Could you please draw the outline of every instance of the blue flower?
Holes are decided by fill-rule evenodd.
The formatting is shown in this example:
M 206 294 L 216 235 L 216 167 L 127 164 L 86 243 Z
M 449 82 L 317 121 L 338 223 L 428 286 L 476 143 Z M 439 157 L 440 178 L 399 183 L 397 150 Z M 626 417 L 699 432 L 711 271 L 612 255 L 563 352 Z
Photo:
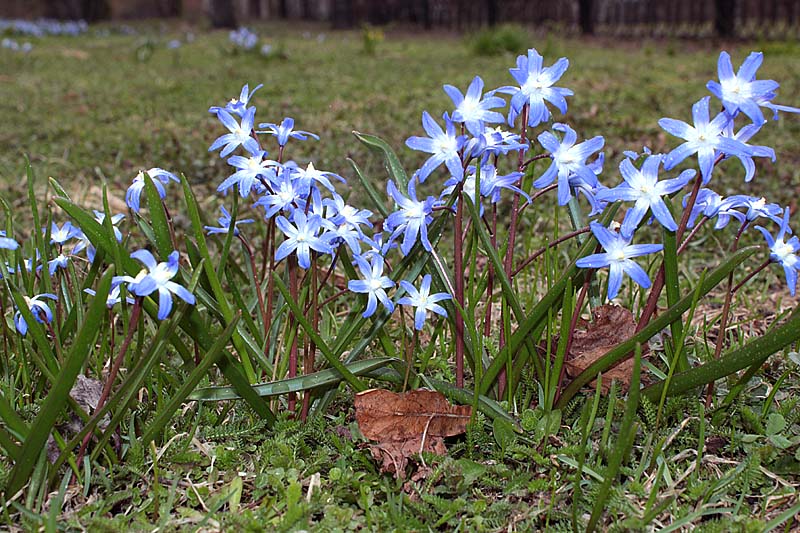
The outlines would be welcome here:
M 63 245 L 67 241 L 80 235 L 82 230 L 72 225 L 71 221 L 67 221 L 60 227 L 54 222 L 51 223 L 51 238 L 50 243 L 53 244 Z
M 229 41 L 237 47 L 245 50 L 249 50 L 255 47 L 258 41 L 258 35 L 245 27 L 240 27 L 235 30 L 230 31 L 229 36 Z
M 465 95 L 452 85 L 444 85 L 444 90 L 456 107 L 452 115 L 453 122 L 464 123 L 468 131 L 475 136 L 483 135 L 484 123 L 496 123 L 505 121 L 503 115 L 491 109 L 505 106 L 505 101 L 499 97 L 488 95 L 484 98 L 483 93 L 484 81 L 477 75 L 470 84 Z
M 784 268 L 785 275 L 791 295 L 794 296 L 797 282 L 797 271 L 800 270 L 800 258 L 797 254 L 800 250 L 800 239 L 796 236 L 791 237 L 787 242 L 785 239 L 786 235 L 792 233 L 789 227 L 789 222 L 790 210 L 786 206 L 779 228 L 778 232 L 774 238 L 765 228 L 759 226 L 755 226 L 763 235 L 766 240 L 770 250 L 770 257 L 771 261 L 778 263 Z
M 760 108 L 762 106 L 772 109 L 777 120 L 777 111 L 800 112 L 800 109 L 772 104 L 771 100 L 775 97 L 779 84 L 773 80 L 756 80 L 756 73 L 763 61 L 763 54 L 759 52 L 752 52 L 744 61 L 740 67 L 738 73 L 734 74 L 730 55 L 724 50 L 720 55 L 718 62 L 718 70 L 719 82 L 710 81 L 706 84 L 709 91 L 722 101 L 726 111 L 734 117 L 741 111 L 751 119 L 755 125 L 760 127 L 766 121 Z
M 142 249 L 132 253 L 131 256 L 139 261 L 145 266 L 135 278 L 127 275 L 114 277 L 112 283 L 115 287 L 122 283 L 127 283 L 127 290 L 138 297 L 145 297 L 157 291 L 159 296 L 158 320 L 163 320 L 169 316 L 173 304 L 172 295 L 174 294 L 190 305 L 195 304 L 195 296 L 184 287 L 170 280 L 178 273 L 179 252 L 173 251 L 168 257 L 168 262 L 157 263 L 153 255 L 147 250 Z
M 158 167 L 139 172 L 126 192 L 126 203 L 131 210 L 138 213 L 140 210 L 140 198 L 145 186 L 144 179 L 144 171 L 152 179 L 161 199 L 165 198 L 166 192 L 163 185 L 171 181 L 180 182 L 180 180 L 172 173 Z
M 506 155 L 512 151 L 522 150 L 523 151 L 529 149 L 528 145 L 520 142 L 520 135 L 515 133 L 503 130 L 499 127 L 493 128 L 487 125 L 481 135 L 481 141 L 484 152 L 484 158 L 488 158 L 489 155 Z
M 575 264 L 580 268 L 596 268 L 609 267 L 608 290 L 607 295 L 609 300 L 613 299 L 618 293 L 622 281 L 623 273 L 627 274 L 638 284 L 644 288 L 649 288 L 651 284 L 646 272 L 635 262 L 631 258 L 658 252 L 664 249 L 662 245 L 653 244 L 631 245 L 632 235 L 630 236 L 610 230 L 594 220 L 590 225 L 592 232 L 605 251 L 579 259 Z
M 307 169 L 297 168 L 293 171 L 294 179 L 298 180 L 302 186 L 309 187 L 313 184 L 318 183 L 332 192 L 336 190 L 335 189 L 329 178 L 333 178 L 343 183 L 347 182 L 340 176 L 332 172 L 319 170 L 314 167 L 313 162 L 309 162 Z
M 558 201 L 559 205 L 567 204 L 571 195 L 570 191 L 569 180 L 574 174 L 590 185 L 598 181 L 593 170 L 586 160 L 589 156 L 598 151 L 604 146 L 604 138 L 600 135 L 576 145 L 577 135 L 575 131 L 567 125 L 558 123 L 553 125 L 554 130 L 564 132 L 564 138 L 560 141 L 552 132 L 544 132 L 538 136 L 539 143 L 549 152 L 553 161 L 551 165 L 539 179 L 534 182 L 534 188 L 544 188 L 558 178 Z
M 257 90 L 264 86 L 261 84 L 257 85 L 252 91 L 249 91 L 249 85 L 245 84 L 241 91 L 238 99 L 234 98 L 227 103 L 224 108 L 213 106 L 209 108 L 209 112 L 217 114 L 222 110 L 224 110 L 231 114 L 235 114 L 242 118 L 245 115 L 249 101 Z
M 0 249 L 15 250 L 19 248 L 19 243 L 15 240 L 6 236 L 6 232 L 4 230 L 0 230 Z
M 406 141 L 406 145 L 411 149 L 432 154 L 417 172 L 420 183 L 424 181 L 440 164 L 445 163 L 451 175 L 460 178 L 463 173 L 462 163 L 458 152 L 464 144 L 466 136 L 457 136 L 454 124 L 447 114 L 443 116 L 445 123 L 445 131 L 437 124 L 429 114 L 425 111 L 422 116 L 423 128 L 429 137 L 411 136 Z
M 48 263 L 48 270 L 51 276 L 55 274 L 58 269 L 67 269 L 69 261 L 69 258 L 63 254 L 59 254 L 58 256 L 52 259 Z
M 529 49 L 527 56 L 518 55 L 516 68 L 511 68 L 510 73 L 520 85 L 519 87 L 507 86 L 497 89 L 498 92 L 512 95 L 508 119 L 508 124 L 513 126 L 517 116 L 521 113 L 524 105 L 529 104 L 528 125 L 534 127 L 541 123 L 550 121 L 550 112 L 545 102 L 549 102 L 557 108 L 564 115 L 567 110 L 567 103 L 565 97 L 573 95 L 571 90 L 559 87 L 553 87 L 554 83 L 558 81 L 569 66 L 569 61 L 565 58 L 561 58 L 549 67 L 543 67 L 543 57 L 534 49 Z
M 264 159 L 267 152 L 258 150 L 249 157 L 238 156 L 233 156 L 228 159 L 228 164 L 238 169 L 235 173 L 227 178 L 218 186 L 217 191 L 227 194 L 227 190 L 236 185 L 242 198 L 249 196 L 251 191 L 260 192 L 264 187 L 260 179 L 269 175 L 271 165 L 278 165 L 275 161 Z
M 203 226 L 209 235 L 216 234 L 227 234 L 232 226 L 231 221 L 231 216 L 224 206 L 220 206 L 220 209 L 222 216 L 218 218 L 219 227 L 207 226 Z M 237 219 L 234 225 L 234 236 L 239 236 L 239 230 L 235 227 L 241 224 L 253 223 L 254 219 Z
M 440 293 L 430 294 L 431 278 L 431 274 L 426 274 L 423 278 L 419 291 L 410 283 L 405 280 L 400 281 L 400 286 L 409 294 L 397 300 L 399 305 L 404 305 L 416 307 L 414 324 L 416 330 L 422 330 L 425 322 L 427 311 L 431 311 L 444 317 L 448 316 L 446 310 L 436 302 L 451 299 L 451 295 L 444 293 Z
M 741 223 L 750 222 L 761 217 L 768 218 L 777 223 L 781 222 L 782 207 L 775 203 L 767 203 L 765 198 L 746 195 L 733 195 L 722 201 L 721 208 L 727 210 L 728 213 L 734 215 Z M 734 206 L 748 208 L 744 214 L 737 211 L 732 211 Z
M 48 304 L 40 299 L 45 298 L 57 300 L 56 295 L 48 293 L 43 293 L 30 298 L 25 296 L 24 299 L 35 320 L 40 323 L 51 323 L 53 319 L 53 313 Z M 19 310 L 16 310 L 13 321 L 17 330 L 22 336 L 26 336 L 28 329 L 28 325 Z
M 310 132 L 299 130 L 294 130 L 294 119 L 288 117 L 283 119 L 280 125 L 272 123 L 263 123 L 259 124 L 259 128 L 267 128 L 267 130 L 257 132 L 276 136 L 279 146 L 284 147 L 290 138 L 303 141 L 311 137 L 319 141 L 319 136 Z
M 120 291 L 121 293 L 121 285 L 117 285 L 112 287 L 106 299 L 106 306 L 110 309 L 115 305 L 121 302 Z M 95 297 L 97 292 L 90 288 L 87 288 L 83 291 Z M 126 302 L 131 305 L 135 303 L 135 300 L 129 297 L 126 297 Z
M 403 240 L 399 248 L 406 256 L 419 238 L 425 250 L 432 251 L 432 246 L 427 235 L 427 227 L 433 219 L 432 215 L 432 208 L 439 202 L 431 195 L 423 201 L 418 201 L 415 186 L 416 180 L 412 178 L 408 184 L 408 198 L 402 195 L 392 180 L 387 183 L 387 192 L 397 205 L 398 210 L 390 214 L 386 220 L 386 229 L 391 232 L 390 240 L 394 240 L 398 235 L 403 234 Z
M 716 151 L 727 155 L 742 156 L 751 155 L 748 149 L 742 142 L 725 136 L 724 132 L 732 118 L 725 112 L 719 113 L 713 120 L 709 120 L 709 103 L 710 97 L 704 97 L 693 105 L 692 111 L 694 127 L 682 121 L 669 118 L 663 118 L 659 120 L 659 125 L 669 133 L 686 141 L 666 155 L 664 162 L 664 170 L 670 170 L 686 158 L 696 153 L 698 157 L 699 165 L 704 185 L 709 182 L 717 155 Z
M 256 108 L 251 106 L 245 112 L 242 118 L 241 124 L 226 111 L 222 109 L 218 111 L 217 116 L 222 123 L 229 131 L 229 133 L 222 135 L 214 141 L 208 151 L 214 151 L 224 146 L 219 156 L 224 158 L 240 146 L 242 146 L 253 155 L 260 151 L 257 140 L 250 135 L 253 130 L 254 119 Z
M 662 197 L 676 192 L 683 188 L 697 173 L 693 170 L 685 170 L 676 178 L 662 181 L 658 181 L 658 174 L 663 155 L 650 155 L 644 162 L 641 169 L 635 168 L 631 160 L 627 158 L 622 161 L 619 168 L 624 180 L 622 184 L 612 189 L 607 189 L 598 193 L 597 198 L 604 201 L 635 201 L 634 206 L 628 209 L 622 224 L 621 231 L 626 234 L 632 234 L 636 229 L 649 210 L 662 226 L 671 231 L 677 231 L 677 226 L 671 214 Z
M 507 175 L 498 176 L 496 166 L 489 164 L 485 164 L 480 167 L 480 197 L 489 199 L 490 203 L 497 203 L 500 198 L 500 190 L 504 188 L 517 193 L 521 195 L 530 201 L 529 196 L 515 185 L 523 175 L 519 172 L 514 172 Z M 462 190 L 476 205 L 480 205 L 480 199 L 476 195 L 477 175 L 477 171 L 476 167 L 470 167 L 462 188 Z M 461 180 L 452 178 L 446 182 L 442 195 L 445 196 L 452 194 L 456 186 Z M 484 207 L 481 204 L 481 215 Z
M 362 273 L 363 279 L 359 280 L 350 280 L 348 283 L 348 289 L 353 292 L 368 294 L 368 304 L 366 309 L 362 316 L 366 318 L 373 315 L 376 311 L 378 300 L 382 303 L 388 312 L 392 313 L 394 309 L 394 304 L 388 297 L 386 290 L 395 286 L 395 283 L 388 277 L 383 275 L 384 264 L 384 260 L 381 255 L 373 254 L 369 263 L 361 256 L 354 256 L 354 262 Z
M 744 221 L 743 215 L 735 208 L 744 206 L 745 202 L 736 198 L 730 199 L 725 199 L 713 190 L 705 188 L 701 188 L 698 194 L 688 222 L 688 227 L 693 227 L 698 216 L 702 215 L 709 219 L 717 216 L 718 218 L 714 229 L 720 229 L 726 226 L 732 217 Z M 683 207 L 686 208 L 690 194 L 686 194 L 683 199 Z
M 275 221 L 277 226 L 284 234 L 286 238 L 277 249 L 275 255 L 275 260 L 280 261 L 292 253 L 296 253 L 299 266 L 307 270 L 310 266 L 310 249 L 321 253 L 330 254 L 334 252 L 329 243 L 322 239 L 319 234 L 322 226 L 322 219 L 317 215 L 306 216 L 302 210 L 296 209 L 293 213 L 291 222 L 283 216 L 278 216 Z
M 745 182 L 750 182 L 755 174 L 755 164 L 752 157 L 769 157 L 774 162 L 776 158 L 774 150 L 766 146 L 758 146 L 744 144 L 759 131 L 760 127 L 754 124 L 748 124 L 734 134 L 733 131 L 733 123 L 730 123 L 723 133 L 726 136 L 742 142 L 749 152 L 748 154 L 741 154 L 736 156 L 740 161 L 745 169 Z
M 269 219 L 277 213 L 281 211 L 288 213 L 292 211 L 295 207 L 299 207 L 303 200 L 308 194 L 308 187 L 303 187 L 299 180 L 293 179 L 291 167 L 278 167 L 279 169 L 277 176 L 271 180 L 271 193 L 269 191 L 258 199 L 253 205 L 255 207 L 264 207 L 266 211 L 265 215 L 265 219 Z
M 323 204 L 332 209 L 334 213 L 330 218 L 331 222 L 338 225 L 344 224 L 356 230 L 363 235 L 362 225 L 371 228 L 374 226 L 369 219 L 374 215 L 371 211 L 364 209 L 358 209 L 345 203 L 343 198 L 339 195 L 333 192 L 333 198 L 323 200 Z

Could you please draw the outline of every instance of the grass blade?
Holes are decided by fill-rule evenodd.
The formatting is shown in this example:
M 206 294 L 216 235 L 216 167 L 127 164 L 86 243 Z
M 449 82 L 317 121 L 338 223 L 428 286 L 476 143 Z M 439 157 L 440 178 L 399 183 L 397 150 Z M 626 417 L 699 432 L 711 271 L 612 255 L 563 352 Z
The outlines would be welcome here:
M 259 396 L 266 397 L 283 395 L 292 392 L 298 392 L 321 388 L 334 387 L 344 379 L 343 375 L 337 370 L 333 368 L 328 368 L 314 373 L 252 386 Z M 209 387 L 199 389 L 188 396 L 186 400 L 209 401 L 216 401 L 237 399 L 240 397 L 232 387 Z M 399 359 L 387 357 L 381 357 L 370 359 L 362 360 L 344 365 L 354 375 L 364 375 L 389 365 L 397 363 Z
M 214 344 L 180 387 L 172 396 L 168 404 L 162 408 L 148 427 L 141 440 L 143 446 L 147 446 L 162 430 L 171 417 L 192 392 L 197 385 L 207 373 L 210 368 L 217 360 L 227 344 L 239 321 L 241 315 L 237 314 L 222 333 L 218 337 Z
M 353 389 L 359 392 L 367 390 L 366 385 L 351 372 L 347 368 L 331 350 L 327 344 L 308 321 L 299 305 L 292 297 L 288 289 L 279 275 L 276 271 L 273 275 L 275 285 L 281 293 L 295 318 L 309 336 L 311 340 L 320 350 L 330 365 L 340 373 Z
M 696 290 L 701 295 L 705 295 L 726 278 L 728 274 L 757 250 L 757 245 L 741 249 L 732 255 L 718 267 L 706 275 L 702 280 L 699 289 L 693 290 L 676 304 L 665 311 L 657 318 L 653 320 L 637 334 L 613 348 L 578 375 L 565 389 L 557 404 L 557 408 L 563 408 L 572 398 L 582 386 L 595 378 L 598 373 L 605 371 L 626 357 L 637 343 L 644 343 L 673 322 L 680 319 L 684 312 L 691 307 L 696 298 Z M 681 387 L 682 379 L 680 375 L 674 377 L 672 387 Z M 651 398 L 648 394 L 648 398 L 657 401 L 656 397 Z
M 113 271 L 109 268 L 102 278 L 97 289 L 98 296 L 93 299 L 83 325 L 75 339 L 53 386 L 45 399 L 44 403 L 32 425 L 23 447 L 22 452 L 15 464 L 6 487 L 6 494 L 14 494 L 27 482 L 41 451 L 45 446 L 47 440 L 63 408 L 67 403 L 70 391 L 92 350 L 92 346 L 104 319 L 106 311 L 106 295 L 110 290 Z
M 174 249 L 173 246 L 168 222 L 164 206 L 158 191 L 155 186 L 153 180 L 146 171 L 140 174 L 144 177 L 144 187 L 148 203 L 151 226 L 153 232 L 154 242 L 160 256 L 165 259 Z
M 374 151 L 384 156 L 384 160 L 385 166 L 391 178 L 397 182 L 399 189 L 405 191 L 408 186 L 408 179 L 407 175 L 394 151 L 385 141 L 378 137 L 370 134 L 361 133 L 357 131 L 352 132 L 361 142 Z
M 598 491 L 586 529 L 587 533 L 594 531 L 610 492 L 612 482 L 617 478 L 620 468 L 637 432 L 637 428 L 634 420 L 639 403 L 640 389 L 639 390 L 641 363 L 641 344 L 636 343 L 635 353 L 629 392 L 624 413 L 616 442 L 607 468 L 603 475 L 603 481 Z

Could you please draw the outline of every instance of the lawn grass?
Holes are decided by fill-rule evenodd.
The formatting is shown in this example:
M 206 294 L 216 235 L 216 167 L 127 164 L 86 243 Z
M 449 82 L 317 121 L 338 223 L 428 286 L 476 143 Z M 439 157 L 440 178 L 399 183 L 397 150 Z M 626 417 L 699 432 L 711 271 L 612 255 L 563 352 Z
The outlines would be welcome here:
M 295 160 L 352 177 L 346 157 L 352 157 L 380 187 L 386 178 L 381 162 L 349 133 L 354 130 L 378 134 L 396 148 L 407 169 L 416 168 L 424 157 L 404 147 L 407 136 L 421 133 L 420 114 L 425 109 L 436 115 L 451 106 L 440 86 L 447 82 L 462 89 L 479 73 L 490 88 L 509 83 L 514 56 L 476 57 L 459 37 L 389 32 L 374 56 L 364 54 L 360 32 L 331 32 L 311 25 L 298 30 L 269 24 L 257 29 L 287 56 L 268 60 L 252 54 L 230 54 L 225 33 L 197 33 L 195 40 L 174 51 L 163 45 L 178 33 L 159 34 L 147 26 L 140 35 L 41 39 L 28 57 L 0 50 L 0 175 L 12 203 L 24 199 L 23 154 L 29 155 L 38 174 L 57 178 L 75 197 L 92 196 L 91 188 L 105 179 L 120 199 L 137 170 L 157 166 L 184 173 L 202 190 L 207 183 L 209 214 L 215 186 L 231 172 L 207 147 L 222 132 L 206 109 L 238 94 L 243 83 L 266 85 L 255 97 L 261 122 L 279 122 L 285 115 L 294 117 L 299 128 L 320 134 L 323 140 L 293 146 Z M 151 530 L 155 524 L 165 530 L 366 530 L 561 531 L 584 526 L 600 494 L 605 469 L 615 449 L 626 398 L 616 389 L 599 399 L 595 416 L 590 416 L 591 401 L 573 401 L 561 414 L 558 432 L 545 438 L 541 412 L 518 407 L 522 435 L 502 439 L 480 415 L 464 438 L 452 440 L 448 457 L 426 456 L 414 479 L 401 481 L 379 472 L 352 418 L 352 394 L 342 386 L 329 413 L 306 424 L 282 419 L 268 431 L 242 403 L 221 412 L 219 404 L 195 404 L 177 416 L 156 448 L 143 448 L 136 440 L 137 427 L 152 414 L 144 404 L 121 428 L 124 455 L 118 464 L 97 462 L 87 486 L 67 489 L 59 522 L 67 529 L 86 528 L 93 531 Z M 659 417 L 658 406 L 644 402 L 635 417 L 637 437 L 606 499 L 602 527 L 617 531 L 694 527 L 701 531 L 762 531 L 775 517 L 797 508 L 796 486 L 800 483 L 798 367 L 788 354 L 777 354 L 730 408 L 705 414 L 697 397 L 669 399 Z M 533 37 L 529 40 L 550 62 L 567 55 L 572 66 L 560 83 L 575 90 L 566 120 L 584 137 L 606 136 L 606 183 L 613 185 L 622 150 L 648 145 L 659 152 L 677 144 L 656 126 L 662 116 L 689 120 L 691 103 L 706 94 L 703 82 L 716 77 L 717 47 L 693 42 L 618 43 Z M 743 189 L 736 164 L 715 182 L 719 193 L 751 192 L 791 206 L 800 190 L 800 118 L 786 114 L 778 124 L 769 123 L 756 142 L 774 147 L 778 161 L 761 165 L 751 189 Z M 759 75 L 782 81 L 779 102 L 800 105 L 800 48 L 793 44 L 738 43 L 727 47 L 737 64 L 753 49 L 763 49 L 767 58 Z M 38 526 L 49 514 L 35 495 L 5 508 L 9 526 L 27 530 Z M 720 250 L 711 238 L 691 269 L 698 269 Z M 767 297 L 745 302 L 744 307 L 768 311 L 774 300 Z M 148 39 L 156 46 L 148 61 L 137 59 Z M 773 398 L 767 395 L 783 373 L 789 376 Z M 432 372 L 449 373 L 446 362 L 434 359 Z M 696 340 L 694 357 L 703 358 L 703 342 Z M 527 223 L 544 233 L 550 221 Z M 527 394 L 536 397 L 535 384 L 526 381 Z M 709 334 L 699 322 L 697 340 Z M 574 474 L 582 462 L 584 476 Z

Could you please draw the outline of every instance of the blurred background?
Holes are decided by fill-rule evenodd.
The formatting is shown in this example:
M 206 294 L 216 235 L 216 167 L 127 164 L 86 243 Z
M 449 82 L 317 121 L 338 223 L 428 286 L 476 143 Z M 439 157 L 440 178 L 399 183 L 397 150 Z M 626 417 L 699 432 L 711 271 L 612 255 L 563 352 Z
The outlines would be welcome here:
M 412 25 L 427 29 L 440 29 L 461 31 L 510 22 L 550 26 L 571 33 L 614 35 L 637 37 L 751 37 L 797 38 L 800 15 L 800 0 L 477 0 L 3 0 L 0 4 L 0 18 L 47 18 L 95 21 L 169 17 L 181 17 L 194 22 L 207 21 L 213 27 L 232 27 L 264 20 L 303 20 L 329 23 L 333 28 L 350 28 L 366 23 L 377 25 L 396 23 Z

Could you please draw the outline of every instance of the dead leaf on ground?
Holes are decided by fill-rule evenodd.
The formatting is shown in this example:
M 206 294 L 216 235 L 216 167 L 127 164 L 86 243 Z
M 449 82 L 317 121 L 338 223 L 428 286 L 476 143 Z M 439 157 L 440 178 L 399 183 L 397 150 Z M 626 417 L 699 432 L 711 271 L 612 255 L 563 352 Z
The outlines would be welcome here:
M 590 323 L 581 321 L 574 332 L 569 353 L 565 361 L 566 371 L 571 378 L 576 377 L 604 355 L 612 348 L 635 335 L 637 323 L 629 310 L 619 306 L 608 304 L 595 308 L 592 313 L 594 321 Z M 618 381 L 625 390 L 629 386 L 633 367 L 633 360 L 631 356 L 603 374 L 602 391 L 608 393 L 612 379 Z M 647 348 L 645 344 L 643 353 Z
M 94 413 L 101 396 L 104 385 L 98 380 L 79 374 L 75 383 L 69 393 L 71 397 L 87 414 L 91 415 Z M 65 424 L 61 424 L 59 428 L 60 432 L 64 435 L 71 436 L 80 432 L 84 426 L 83 422 L 75 413 L 70 413 L 69 419 Z M 47 448 L 47 455 L 51 463 L 55 463 L 61 452 L 52 436 L 48 437 Z M 98 425 L 103 430 L 108 424 L 110 419 L 107 415 Z
M 394 473 L 397 478 L 405 478 L 405 470 L 410 457 L 426 452 L 443 455 L 447 452 L 443 438 L 463 433 L 471 416 L 471 406 L 452 406 L 443 395 L 435 391 L 420 389 L 400 394 L 380 389 L 373 389 L 357 394 L 355 398 L 356 420 L 360 430 L 365 437 L 379 443 L 369 446 L 373 457 L 381 463 L 381 472 Z

